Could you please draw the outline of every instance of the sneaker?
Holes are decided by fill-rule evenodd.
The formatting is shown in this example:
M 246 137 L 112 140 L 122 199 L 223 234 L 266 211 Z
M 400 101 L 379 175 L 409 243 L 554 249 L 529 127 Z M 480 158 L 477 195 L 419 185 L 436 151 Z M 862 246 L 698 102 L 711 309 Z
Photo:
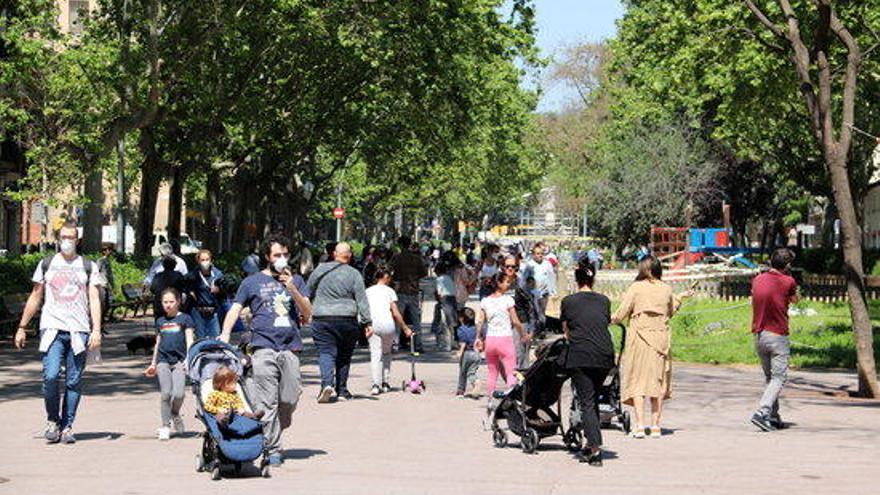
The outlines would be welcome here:
M 165 426 L 158 428 L 157 433 L 158 439 L 161 441 L 166 441 L 170 439 L 170 428 L 166 426 Z
M 632 437 L 637 439 L 641 439 L 645 438 L 645 431 L 644 427 L 637 427 L 633 429 L 632 433 Z
M 456 398 L 459 399 L 463 399 L 465 398 L 464 393 L 465 392 L 459 391 L 457 392 L 456 393 Z
M 60 438 L 60 430 L 58 424 L 50 421 L 46 423 L 46 428 L 43 435 L 47 442 L 51 443 L 55 443 L 59 442 Z
M 778 416 L 770 416 L 769 421 L 772 426 L 778 430 L 785 429 L 789 426 L 783 421 L 781 417 L 777 415 Z
M 381 394 L 382 392 L 379 386 L 377 385 L 373 385 L 371 389 L 370 394 L 374 396 Z
M 649 431 L 649 436 L 652 438 L 661 438 L 662 434 L 662 429 L 659 427 L 651 427 L 647 430 Z
M 76 442 L 76 438 L 71 428 L 67 427 L 69 428 L 64 429 L 61 435 L 61 442 L 65 444 L 72 444 Z
M 342 399 L 345 400 L 351 400 L 354 398 L 350 391 L 346 390 L 342 390 L 338 392 L 337 396 Z
M 777 430 L 776 429 L 771 422 L 769 417 L 765 415 L 756 412 L 750 419 L 751 423 L 763 431 L 768 432 Z
M 387 393 L 392 391 L 392 387 L 386 382 L 383 382 L 381 386 L 381 389 L 383 393 Z
M 283 455 L 279 453 L 269 454 L 268 461 L 268 465 L 274 467 L 278 467 L 282 465 L 284 461 Z
M 581 452 L 578 460 L 582 463 L 587 463 L 591 466 L 600 467 L 603 465 L 602 455 L 602 451 L 600 449 L 594 453 L 589 449 Z
M 186 429 L 182 417 L 178 415 L 178 416 L 174 417 L 172 421 L 173 421 L 173 425 L 174 431 L 176 435 L 182 435 L 186 433 Z
M 318 403 L 327 403 L 331 402 L 335 394 L 333 387 L 329 386 L 325 386 L 319 394 L 317 399 Z

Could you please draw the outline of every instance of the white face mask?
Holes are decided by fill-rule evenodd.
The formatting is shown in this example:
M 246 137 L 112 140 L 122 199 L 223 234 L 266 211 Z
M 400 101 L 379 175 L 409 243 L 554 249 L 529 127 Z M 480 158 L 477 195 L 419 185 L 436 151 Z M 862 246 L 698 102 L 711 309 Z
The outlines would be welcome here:
M 276 272 L 280 273 L 284 271 L 288 267 L 289 261 L 289 257 L 280 257 L 273 262 L 273 267 Z
M 201 263 L 200 261 L 200 266 L 203 271 L 208 271 L 210 270 L 212 266 L 212 262 L 210 261 L 202 261 Z
M 74 253 L 76 248 L 75 242 L 71 240 L 62 240 L 60 244 L 60 248 L 61 252 L 65 255 L 70 255 Z

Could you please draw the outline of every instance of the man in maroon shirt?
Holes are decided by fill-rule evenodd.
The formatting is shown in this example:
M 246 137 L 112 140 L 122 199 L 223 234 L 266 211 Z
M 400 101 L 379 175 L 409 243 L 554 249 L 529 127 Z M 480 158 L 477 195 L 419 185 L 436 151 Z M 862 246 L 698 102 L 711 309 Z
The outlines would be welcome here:
M 767 385 L 756 411 L 751 418 L 751 422 L 763 431 L 771 431 L 785 427 L 778 413 L 778 398 L 786 379 L 790 350 L 788 316 L 788 306 L 798 301 L 797 283 L 789 273 L 795 255 L 789 249 L 778 249 L 772 254 L 770 262 L 771 269 L 755 277 L 752 282 L 752 302 L 753 314 L 752 331 L 754 338 L 756 352 L 761 361 Z

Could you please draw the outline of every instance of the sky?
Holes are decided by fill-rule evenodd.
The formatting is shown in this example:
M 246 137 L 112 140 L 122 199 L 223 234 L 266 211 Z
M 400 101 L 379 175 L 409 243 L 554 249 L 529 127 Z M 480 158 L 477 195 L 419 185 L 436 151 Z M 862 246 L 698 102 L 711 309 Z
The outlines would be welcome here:
M 551 58 L 565 46 L 587 41 L 600 41 L 614 36 L 616 30 L 615 21 L 623 15 L 623 9 L 620 0 L 535 0 L 537 28 L 537 43 L 544 58 Z M 538 106 L 538 112 L 551 112 L 563 109 L 569 101 L 577 96 L 574 90 L 545 80 L 542 76 L 539 80 L 544 92 Z

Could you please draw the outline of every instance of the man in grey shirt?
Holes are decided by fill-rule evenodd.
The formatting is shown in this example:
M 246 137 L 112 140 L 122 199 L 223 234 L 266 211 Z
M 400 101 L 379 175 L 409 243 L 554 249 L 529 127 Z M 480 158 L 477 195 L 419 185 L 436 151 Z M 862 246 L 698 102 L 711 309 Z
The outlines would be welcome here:
M 318 403 L 328 403 L 336 398 L 351 399 L 352 395 L 347 387 L 351 359 L 358 339 L 363 330 L 368 338 L 372 333 L 370 311 L 361 274 L 349 264 L 352 256 L 351 246 L 344 242 L 336 245 L 332 261 L 321 263 L 309 277 L 308 290 L 311 295 L 313 308 L 312 333 L 319 355 L 318 361 L 321 374 L 321 391 L 318 397 Z

